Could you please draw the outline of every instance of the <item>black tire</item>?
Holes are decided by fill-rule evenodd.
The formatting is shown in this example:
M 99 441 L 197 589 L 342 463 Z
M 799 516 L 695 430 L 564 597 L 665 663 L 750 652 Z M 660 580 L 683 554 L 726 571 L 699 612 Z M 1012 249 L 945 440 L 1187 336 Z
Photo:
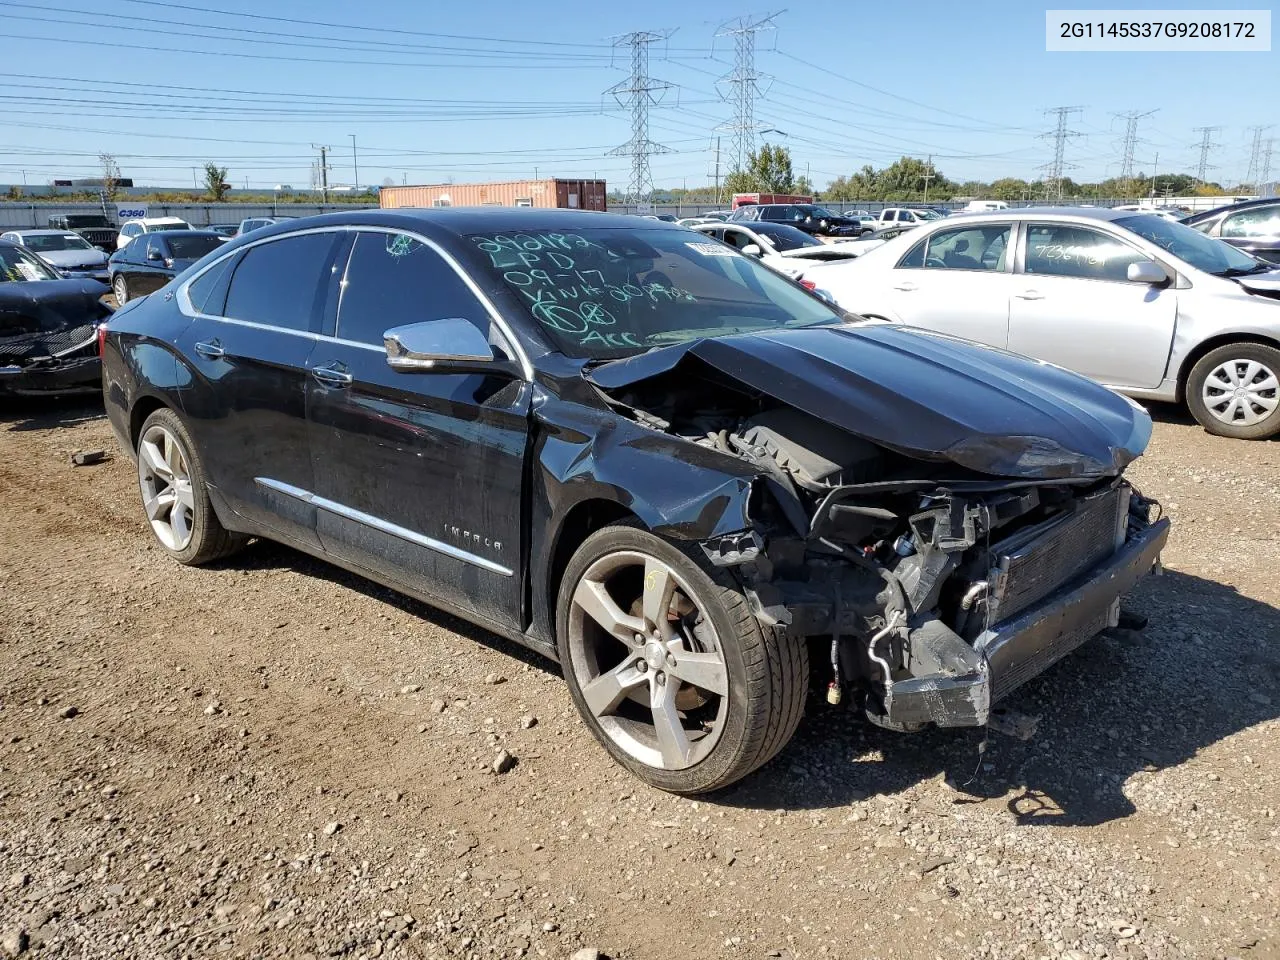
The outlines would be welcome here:
M 180 549 L 173 549 L 157 534 L 157 543 L 173 558 L 184 565 L 201 566 L 223 558 L 242 548 L 249 538 L 242 534 L 226 530 L 218 518 L 209 498 L 206 483 L 206 475 L 200 455 L 181 418 L 170 408 L 161 408 L 151 414 L 140 428 L 137 454 L 141 468 L 143 441 L 153 427 L 160 427 L 172 435 L 180 446 L 187 466 L 193 502 L 189 541 Z
M 122 306 L 130 300 L 130 294 L 127 279 L 121 274 L 117 274 L 112 280 L 112 290 L 116 300 L 117 307 Z
M 1280 376 L 1280 349 L 1254 342 L 1241 342 L 1222 346 L 1210 351 L 1192 367 L 1185 385 L 1185 401 L 1190 412 L 1207 432 L 1220 436 L 1248 440 L 1266 439 L 1280 433 L 1280 394 L 1275 386 L 1259 391 L 1255 388 L 1264 381 L 1274 385 Z M 1254 423 L 1231 422 L 1215 414 L 1205 399 L 1206 382 L 1220 369 L 1229 368 L 1238 373 L 1246 370 L 1249 363 L 1258 364 L 1259 372 L 1254 375 L 1252 383 L 1255 389 L 1251 396 L 1273 402 L 1273 409 Z M 1242 421 L 1245 405 L 1253 414 L 1259 412 L 1246 395 L 1237 407 L 1233 419 Z M 1218 390 L 1211 386 L 1211 392 L 1227 401 L 1232 395 L 1225 390 Z
M 727 571 L 712 566 L 697 552 L 676 545 L 646 531 L 637 523 L 620 523 L 600 529 L 587 538 L 571 558 L 561 582 L 557 604 L 557 650 L 574 703 L 594 735 L 615 760 L 649 785 L 677 794 L 700 794 L 726 787 L 765 764 L 789 742 L 801 720 L 809 678 L 808 651 L 804 639 L 761 623 L 751 612 L 741 589 Z M 715 630 L 728 679 L 727 706 L 719 726 L 719 736 L 705 757 L 694 765 L 680 769 L 666 769 L 640 761 L 617 744 L 587 707 L 570 649 L 569 626 L 571 602 L 579 582 L 595 562 L 620 551 L 641 553 L 665 563 L 697 596 L 690 598 Z

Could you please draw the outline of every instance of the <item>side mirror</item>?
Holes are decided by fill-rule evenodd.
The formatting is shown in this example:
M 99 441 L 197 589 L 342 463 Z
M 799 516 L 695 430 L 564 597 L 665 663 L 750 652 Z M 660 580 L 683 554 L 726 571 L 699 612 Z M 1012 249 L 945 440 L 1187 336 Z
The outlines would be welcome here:
M 164 258 L 160 251 L 152 248 L 147 251 L 147 261 L 162 261 Z
M 1154 261 L 1140 261 L 1127 265 L 1127 278 L 1130 282 L 1152 284 L 1160 284 L 1168 281 L 1169 277 L 1164 268 Z
M 758 257 L 762 256 L 762 251 L 760 246 L 754 243 L 750 243 L 741 248 L 740 251 L 743 255 L 754 257 Z
M 383 336 L 388 365 L 398 372 L 408 373 L 423 372 L 456 373 L 474 372 L 515 374 L 518 370 L 512 362 L 497 358 L 487 338 L 475 325 L 465 318 L 452 317 L 400 326 L 386 331 Z

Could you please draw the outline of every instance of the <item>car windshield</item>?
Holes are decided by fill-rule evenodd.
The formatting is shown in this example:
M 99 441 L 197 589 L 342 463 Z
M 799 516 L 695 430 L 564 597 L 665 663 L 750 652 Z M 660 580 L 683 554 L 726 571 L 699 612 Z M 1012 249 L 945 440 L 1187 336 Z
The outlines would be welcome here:
M 59 280 L 60 276 L 38 258 L 20 247 L 9 245 L 0 245 L 0 282 L 18 282 L 48 280 Z
M 1209 237 L 1195 229 L 1160 216 L 1147 214 L 1123 218 L 1115 221 L 1117 225 L 1137 234 L 1201 271 L 1220 276 L 1229 276 L 1260 272 L 1267 267 L 1254 257 L 1221 240 Z
M 74 234 L 38 234 L 34 235 L 26 235 L 23 240 L 23 245 L 32 250 L 39 252 L 53 252 L 60 251 L 94 249 L 90 244 L 78 235 Z
M 146 225 L 148 232 L 155 232 L 165 230 L 193 229 L 190 225 L 184 221 L 175 219 L 171 220 L 156 221 Z
M 802 208 L 808 214 L 817 217 L 823 217 L 828 218 L 841 216 L 819 206 L 810 206 Z
M 222 240 L 215 236 L 169 236 L 167 242 L 171 255 L 175 259 L 198 259 L 213 250 L 223 246 Z
M 767 239 L 776 250 L 783 251 L 797 249 L 802 247 L 823 246 L 822 241 L 817 239 L 795 227 L 784 224 L 771 224 L 761 223 L 752 228 Z
M 937 211 L 926 209 L 918 209 L 913 211 L 916 215 L 922 219 L 929 220 L 942 219 L 942 216 Z
M 744 257 L 725 245 L 682 229 L 589 228 L 572 232 L 488 233 L 470 236 L 490 274 L 502 282 L 561 352 L 574 357 L 609 359 L 637 354 L 654 347 L 738 333 L 838 322 L 843 318 L 826 303 L 749 257 Z

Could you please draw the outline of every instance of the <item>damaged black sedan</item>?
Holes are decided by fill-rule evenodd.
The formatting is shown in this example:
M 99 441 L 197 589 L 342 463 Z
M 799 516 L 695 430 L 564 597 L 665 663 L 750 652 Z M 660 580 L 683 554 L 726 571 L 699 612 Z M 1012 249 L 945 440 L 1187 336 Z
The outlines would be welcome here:
M 559 660 L 579 712 L 610 755 L 648 783 L 683 794 L 714 790 L 753 772 L 785 746 L 801 718 L 814 650 L 833 702 L 850 697 L 872 721 L 896 729 L 983 725 L 1000 698 L 1118 620 L 1120 597 L 1157 564 L 1169 524 L 1122 476 L 1150 439 L 1151 421 L 1137 404 L 1056 367 L 927 332 L 851 317 L 724 245 L 659 222 L 574 211 L 456 209 L 347 212 L 280 224 L 224 244 L 155 295 L 122 307 L 107 326 L 103 355 L 106 408 L 121 445 L 136 457 L 144 515 L 162 546 L 181 563 L 206 564 L 259 535 L 286 543 L 469 619 Z
M 106 285 L 90 278 L 66 279 L 51 265 L 14 242 L 0 241 L 0 395 L 32 396 L 97 392 L 101 381 L 96 328 L 112 311 L 100 298 L 109 292 Z

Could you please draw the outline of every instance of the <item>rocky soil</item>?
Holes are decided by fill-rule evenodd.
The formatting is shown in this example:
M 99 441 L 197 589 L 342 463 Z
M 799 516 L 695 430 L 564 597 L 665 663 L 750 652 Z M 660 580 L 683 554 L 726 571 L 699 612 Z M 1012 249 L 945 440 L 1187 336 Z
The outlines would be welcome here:
M 71 452 L 114 445 L 99 407 L 66 402 L 0 408 L 0 957 L 117 958 L 194 957 L 631 958 L 1278 958 L 1280 941 L 1280 443 L 1242 443 L 1209 437 L 1174 411 L 1160 410 L 1153 447 L 1131 475 L 1176 521 L 1163 576 L 1143 583 L 1130 605 L 1151 618 L 1147 631 L 1102 637 L 1012 697 L 1009 708 L 1040 719 L 1029 741 L 975 731 L 890 735 L 814 698 L 792 747 L 752 778 L 714 799 L 681 800 L 643 787 L 612 764 L 576 717 L 555 667 L 507 642 L 294 552 L 265 542 L 212 569 L 182 569 L 155 548 L 143 522 L 132 464 L 120 454 L 100 466 L 71 467 Z

